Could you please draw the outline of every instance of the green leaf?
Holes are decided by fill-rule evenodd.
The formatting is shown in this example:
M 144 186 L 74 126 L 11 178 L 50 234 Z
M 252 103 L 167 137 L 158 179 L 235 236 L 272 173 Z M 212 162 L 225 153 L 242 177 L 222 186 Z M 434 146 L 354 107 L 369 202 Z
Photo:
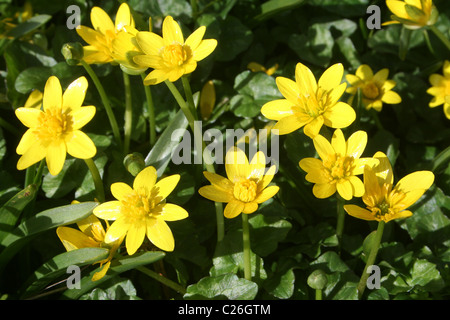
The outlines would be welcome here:
M 3 239 L 0 243 L 1 246 L 5 247 L 0 254 L 0 273 L 8 261 L 34 236 L 45 231 L 64 225 L 72 224 L 89 216 L 98 203 L 92 202 L 84 202 L 86 203 L 75 204 L 52 208 L 41 212 L 23 222 Z
M 407 279 L 407 283 L 411 286 L 418 286 L 422 287 L 426 291 L 432 292 L 441 290 L 445 285 L 440 273 L 437 269 L 435 264 L 423 259 L 419 259 L 414 262 L 411 272 L 411 278 Z
M 109 253 L 109 250 L 105 248 L 83 248 L 62 253 L 52 258 L 35 271 L 29 278 L 26 283 L 26 289 L 21 298 L 26 298 L 41 291 L 44 287 L 64 274 L 67 274 L 67 268 L 72 265 L 82 266 L 92 264 L 100 261 L 108 257 Z
M 118 259 L 117 260 L 113 260 L 108 271 L 104 277 L 96 281 L 95 282 L 91 280 L 93 275 L 101 269 L 98 268 L 92 271 L 87 275 L 81 279 L 80 284 L 80 289 L 75 288 L 71 289 L 67 289 L 63 294 L 63 297 L 69 299 L 79 299 L 82 295 L 91 290 L 102 283 L 126 271 L 134 269 L 141 266 L 153 263 L 161 259 L 165 256 L 165 252 L 143 252 L 145 253 L 136 254 Z
M 188 122 L 183 112 L 179 110 L 173 119 L 172 119 L 167 127 L 158 139 L 156 143 L 150 151 L 145 159 L 146 166 L 154 166 L 159 176 L 163 174 L 172 157 L 173 152 L 179 144 L 182 137 L 182 133 L 187 129 Z M 180 134 L 176 136 L 178 137 L 173 137 L 173 132 L 178 129 Z
M 43 25 L 50 20 L 52 16 L 50 15 L 43 14 L 32 17 L 24 22 L 21 23 L 8 32 L 7 35 L 8 37 L 19 38 L 37 29 Z
M 21 213 L 27 204 L 31 202 L 35 197 L 37 190 L 36 185 L 32 184 L 27 187 L 16 194 L 6 203 L 0 208 L 0 243 L 5 236 L 6 236 L 8 232 L 14 228 L 16 224 L 19 219 Z
M 184 296 L 184 299 L 189 300 L 203 300 L 207 299 L 222 300 L 226 299 L 233 300 L 250 300 L 254 299 L 258 291 L 258 287 L 256 283 L 240 278 L 233 274 L 224 274 L 219 276 L 202 278 L 198 283 L 191 285 L 187 288 L 187 292 Z
M 140 300 L 137 296 L 137 292 L 132 282 L 128 279 L 122 279 L 118 277 L 111 280 L 113 284 L 105 289 L 96 288 L 89 293 L 81 296 L 80 300 L 133 300 Z
M 218 45 L 214 53 L 215 59 L 219 61 L 230 61 L 234 59 L 238 54 L 243 52 L 248 49 L 251 44 L 253 39 L 253 35 L 252 31 L 239 20 L 235 17 L 231 16 L 227 16 L 225 20 L 221 21 L 220 28 L 220 35 L 218 39 Z
M 292 10 L 306 1 L 304 0 L 270 0 L 268 1 L 267 1 L 261 5 L 261 13 L 254 18 L 255 20 L 259 21 L 263 21 L 281 12 L 288 10 Z

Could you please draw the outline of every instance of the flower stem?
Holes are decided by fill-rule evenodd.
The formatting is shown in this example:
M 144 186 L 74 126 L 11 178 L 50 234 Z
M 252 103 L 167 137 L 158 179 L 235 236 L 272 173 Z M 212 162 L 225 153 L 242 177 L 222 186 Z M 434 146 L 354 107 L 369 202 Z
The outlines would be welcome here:
M 433 26 L 430 26 L 431 31 L 439 38 L 442 43 L 446 46 L 449 51 L 450 49 L 450 41 L 435 25 L 431 25 Z
M 182 76 L 181 78 L 186 98 L 187 98 L 188 105 L 196 121 L 197 120 L 198 120 L 197 112 L 193 98 L 192 92 L 188 78 L 186 76 Z
M 344 227 L 345 217 L 344 204 L 344 200 L 341 196 L 337 195 L 337 220 L 336 233 L 338 241 L 338 251 L 340 255 L 342 243 L 342 239 Z
M 100 95 L 103 104 L 110 122 L 111 127 L 113 131 L 113 134 L 119 147 L 122 148 L 122 141 L 118 125 L 111 107 L 108 96 L 107 96 L 103 87 L 97 76 L 91 67 L 84 60 L 80 60 L 82 65 L 88 73 L 93 81 Z
M 315 300 L 322 300 L 322 290 L 320 289 L 316 289 L 315 292 Z
M 374 264 L 380 245 L 384 229 L 385 222 L 383 221 L 379 221 L 372 247 L 365 266 L 363 273 L 361 277 L 357 288 L 358 292 L 358 298 L 361 299 L 365 289 L 367 280 L 369 275 L 367 272 L 368 267 Z
M 150 144 L 150 147 L 154 145 L 156 141 L 156 122 L 155 118 L 154 105 L 151 91 L 150 86 L 145 86 L 144 84 L 144 88 L 145 94 L 146 96 L 149 119 Z M 146 79 L 145 78 L 145 73 L 141 73 L 142 80 Z
M 40 186 L 42 179 L 42 175 L 45 163 L 45 161 L 43 158 L 40 163 L 36 173 L 33 180 L 33 184 L 34 184 L 38 187 Z
M 200 127 L 193 125 L 196 120 L 196 113 L 194 114 L 192 113 L 190 108 L 174 84 L 167 80 L 165 82 L 167 86 L 176 100 L 184 114 L 194 135 L 194 139 L 197 136 L 202 137 L 202 132 L 198 132 L 199 128 Z M 215 202 L 216 217 L 217 229 L 217 237 L 219 242 L 223 240 L 224 234 L 224 223 L 223 208 L 221 203 Z M 203 157 L 205 164 L 206 169 L 208 172 L 215 173 L 215 171 L 213 163 L 208 152 L 202 152 L 205 150 L 206 146 L 202 138 L 202 143 L 201 153 Z M 193 102 L 192 96 L 186 100 Z M 185 92 L 189 95 L 190 89 Z
M 241 213 L 242 217 L 243 239 L 243 249 L 244 271 L 244 275 L 245 279 L 251 281 L 251 256 L 250 235 L 248 219 L 248 215 L 244 213 Z
M 128 154 L 130 146 L 131 133 L 132 129 L 132 118 L 133 114 L 132 105 L 132 99 L 130 81 L 130 77 L 126 72 L 122 72 L 123 76 L 125 92 L 125 104 L 124 127 L 124 154 Z
M 84 160 L 88 168 L 89 169 L 93 179 L 97 194 L 98 200 L 101 203 L 105 201 L 105 197 L 103 183 L 99 172 L 97 167 L 91 157 L 90 159 L 86 159 Z
M 441 152 L 433 159 L 432 164 L 432 171 L 435 172 L 439 167 L 447 162 L 449 162 L 450 158 L 450 146 L 449 146 Z
M 186 293 L 186 289 L 177 283 L 176 283 L 169 279 L 155 272 L 154 271 L 142 266 L 140 266 L 136 268 L 136 269 L 165 285 L 170 288 L 179 293 L 183 295 Z

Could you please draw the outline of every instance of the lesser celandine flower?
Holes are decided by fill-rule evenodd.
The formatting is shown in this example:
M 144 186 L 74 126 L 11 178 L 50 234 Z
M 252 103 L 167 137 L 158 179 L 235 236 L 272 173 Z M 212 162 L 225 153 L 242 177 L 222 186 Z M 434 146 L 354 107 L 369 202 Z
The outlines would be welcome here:
M 348 103 L 352 103 L 354 97 L 358 89 L 361 89 L 362 93 L 362 102 L 366 109 L 374 109 L 377 111 L 381 111 L 383 103 L 393 104 L 397 104 L 401 102 L 401 97 L 395 92 L 390 90 L 396 86 L 396 82 L 392 80 L 388 80 L 389 70 L 386 68 L 380 70 L 374 74 L 369 65 L 360 65 L 356 71 L 355 75 L 347 74 L 346 77 L 351 86 L 345 91 L 352 95 L 351 99 Z
M 438 12 L 436 8 L 433 4 L 432 0 L 386 0 L 386 4 L 389 9 L 393 14 L 391 17 L 394 20 L 382 24 L 385 25 L 402 23 L 406 28 L 412 29 L 416 29 L 427 26 L 432 25 L 437 21 L 438 16 Z
M 367 208 L 363 208 L 352 204 L 344 206 L 345 211 L 350 215 L 360 219 L 371 221 L 382 221 L 386 222 L 411 216 L 412 212 L 407 209 L 417 201 L 434 182 L 434 174 L 430 171 L 419 171 L 409 174 L 403 178 L 394 186 L 394 180 L 393 171 L 389 160 L 383 152 L 378 152 L 373 156 L 379 160 L 379 165 L 372 167 L 366 166 L 364 170 L 364 181 L 365 193 L 362 199 Z
M 270 76 L 271 75 L 272 75 L 275 73 L 279 66 L 280 65 L 276 64 L 268 69 L 262 65 L 258 63 L 254 62 L 250 62 L 247 66 L 248 70 L 249 69 L 253 72 L 263 72 Z
M 342 198 L 349 201 L 353 196 L 360 197 L 364 194 L 364 186 L 361 180 L 356 176 L 363 173 L 364 166 L 377 164 L 378 160 L 371 158 L 360 158 L 367 144 L 367 134 L 363 131 L 358 131 L 352 134 L 346 142 L 342 130 L 336 129 L 332 137 L 331 143 L 323 136 L 317 135 L 313 140 L 316 151 L 321 159 L 313 158 L 305 158 L 300 161 L 299 165 L 303 170 L 307 172 L 306 180 L 313 183 L 313 194 L 318 198 L 326 198 L 331 196 L 337 191 Z
M 450 61 L 446 60 L 443 67 L 443 75 L 437 74 L 433 74 L 428 78 L 432 86 L 427 91 L 428 94 L 434 96 L 430 103 L 429 102 L 429 107 L 433 108 L 443 104 L 443 109 L 445 114 L 448 119 L 450 119 L 450 102 L 449 104 L 450 96 Z
M 213 201 L 227 203 L 223 213 L 226 218 L 233 218 L 237 216 L 241 213 L 249 214 L 254 212 L 258 209 L 258 205 L 266 201 L 275 195 L 279 191 L 279 186 L 268 186 L 274 176 L 276 169 L 275 165 L 271 167 L 266 171 L 266 159 L 264 153 L 259 151 L 254 155 L 250 163 L 244 151 L 238 148 L 232 148 L 227 153 L 225 159 L 225 167 L 228 179 L 217 174 L 209 172 L 204 172 L 205 177 L 212 185 L 200 187 L 199 192 L 201 196 Z
M 101 270 L 93 275 L 92 281 L 97 281 L 104 277 L 110 266 L 112 258 L 124 239 L 120 238 L 116 241 L 110 244 L 106 244 L 104 241 L 105 237 L 105 231 L 103 226 L 99 219 L 92 215 L 87 218 L 77 222 L 77 225 L 80 230 L 68 227 L 58 227 L 56 231 L 59 238 L 67 251 L 70 251 L 82 248 L 99 247 L 109 249 L 109 254 L 107 258 L 96 263 L 100 263 Z
M 127 25 L 134 28 L 135 23 L 130 11 L 128 4 L 122 3 L 117 12 L 114 23 L 105 11 L 99 7 L 93 7 L 90 16 L 92 25 L 94 29 L 84 26 L 78 26 L 76 30 L 80 37 L 90 45 L 84 47 L 84 55 L 83 60 L 89 64 L 101 64 L 114 62 L 113 49 L 113 41 L 119 32 L 126 29 Z
M 184 75 L 192 72 L 196 69 L 198 61 L 202 60 L 212 53 L 217 45 L 217 40 L 213 39 L 203 39 L 206 30 L 206 26 L 201 26 L 190 35 L 185 42 L 180 26 L 171 16 L 167 16 L 163 21 L 162 30 L 162 37 L 152 32 L 139 32 L 136 37 L 138 45 L 145 54 L 134 57 L 133 61 L 139 65 L 155 69 L 147 75 L 144 81 L 144 85 L 153 85 L 167 80 L 174 82 Z
M 277 77 L 276 82 L 280 91 L 285 98 L 272 101 L 267 103 L 262 107 L 261 112 L 266 118 L 278 121 L 273 129 L 277 129 L 281 135 L 290 133 L 302 127 L 306 135 L 313 139 L 318 134 L 323 124 L 332 128 L 343 128 L 348 126 L 355 120 L 356 116 L 355 112 L 351 106 L 346 103 L 338 101 L 346 89 L 346 83 L 341 83 L 344 70 L 342 64 L 336 64 L 330 67 L 325 71 L 317 82 L 311 70 L 299 62 L 296 67 L 295 76 L 295 81 L 282 77 Z
M 43 110 L 35 108 L 19 108 L 14 112 L 20 121 L 29 128 L 22 137 L 16 150 L 18 154 L 22 155 L 17 164 L 17 169 L 22 170 L 45 158 L 49 172 L 53 175 L 57 175 L 63 167 L 67 153 L 76 158 L 85 159 L 91 159 L 96 153 L 96 147 L 90 138 L 84 133 L 79 130 L 92 119 L 96 111 L 95 106 L 82 106 L 88 85 L 86 78 L 81 77 L 72 82 L 63 94 L 59 79 L 52 75 L 46 83 L 43 95 Z
M 105 202 L 94 209 L 93 213 L 98 217 L 105 220 L 115 220 L 105 234 L 105 243 L 111 243 L 126 235 L 125 242 L 128 254 L 131 255 L 135 253 L 143 243 L 145 236 L 157 247 L 165 251 L 174 251 L 174 237 L 166 221 L 172 221 L 184 219 L 188 216 L 187 211 L 178 205 L 166 203 L 166 198 L 175 188 L 180 178 L 177 174 L 166 177 L 157 182 L 157 176 L 156 169 L 151 166 L 142 170 L 135 178 L 132 187 L 125 183 L 120 182 L 111 184 L 111 190 L 112 194 L 117 200 Z

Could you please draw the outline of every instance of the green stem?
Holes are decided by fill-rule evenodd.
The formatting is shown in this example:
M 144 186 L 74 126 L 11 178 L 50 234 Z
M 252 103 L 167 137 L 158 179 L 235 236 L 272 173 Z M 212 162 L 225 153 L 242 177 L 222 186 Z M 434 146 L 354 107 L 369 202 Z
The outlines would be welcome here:
M 200 126 L 195 126 L 194 123 L 196 121 L 196 117 L 192 114 L 191 110 L 186 102 L 174 84 L 167 80 L 165 82 L 167 86 L 176 100 L 188 121 L 190 127 L 195 137 L 202 137 L 202 132 L 198 132 Z M 224 234 L 224 220 L 222 204 L 215 201 L 216 218 L 217 222 L 217 236 L 219 242 L 223 240 Z M 213 163 L 208 152 L 202 152 L 205 150 L 206 146 L 202 138 L 201 146 L 202 145 L 201 151 L 205 164 L 206 169 L 208 172 L 215 173 L 215 171 Z M 193 101 L 192 97 L 188 97 L 188 101 Z M 190 90 L 186 93 L 189 94 Z
M 93 159 L 86 159 L 84 160 L 92 176 L 96 190 L 98 199 L 98 201 L 102 203 L 105 201 L 105 197 L 103 183 L 99 172 L 97 167 L 94 162 Z
M 316 289 L 315 292 L 315 300 L 322 300 L 322 290 L 320 289 Z
M 371 111 L 376 125 L 379 130 L 382 131 L 384 130 L 384 128 L 380 120 L 378 115 L 378 111 L 377 111 L 373 109 Z
M 412 32 L 413 31 L 402 26 L 401 35 L 400 33 L 399 52 L 399 56 L 401 60 L 405 60 L 407 52 L 409 47 Z
M 241 213 L 242 217 L 243 239 L 243 249 L 244 271 L 244 275 L 245 279 L 251 281 L 251 256 L 250 235 L 248 219 L 248 215 L 244 213 Z
M 129 75 L 125 72 L 121 72 L 123 73 L 124 86 L 125 90 L 125 104 L 124 127 L 124 154 L 128 154 L 130 145 L 131 134 L 132 128 L 132 117 L 133 113 L 132 106 L 132 97 L 131 92 L 130 79 Z
M 100 95 L 103 104 L 110 122 L 111 127 L 113 131 L 113 134 L 119 147 L 122 148 L 122 141 L 118 125 L 111 107 L 108 96 L 107 96 L 103 87 L 97 76 L 91 67 L 85 61 L 81 60 L 82 65 L 88 73 L 93 81 Z
M 142 266 L 140 266 L 136 268 L 136 269 L 147 275 L 152 278 L 158 281 L 166 286 L 183 295 L 186 293 L 186 289 L 177 283 L 176 283 L 169 279 L 155 272 L 154 271 Z
M 6 121 L 1 118 L 0 119 L 0 127 L 2 127 L 8 131 L 16 135 L 20 135 L 21 133 L 18 129 Z
M 383 221 L 379 221 L 372 247 L 365 266 L 363 273 L 361 277 L 357 288 L 358 292 L 358 298 L 361 299 L 365 289 L 367 280 L 369 275 L 367 272 L 368 267 L 374 264 L 380 245 L 384 229 L 385 222 Z
M 429 27 L 432 32 L 439 38 L 442 43 L 446 46 L 449 51 L 450 49 L 450 40 L 434 25 L 433 25 Z
M 144 85 L 144 89 L 145 93 L 146 96 L 149 119 L 150 144 L 152 146 L 155 144 L 156 140 L 156 124 L 154 106 L 151 90 L 149 86 Z M 146 79 L 145 78 L 145 73 L 141 73 L 142 80 Z
M 337 195 L 337 220 L 336 233 L 338 240 L 338 250 L 340 254 L 342 243 L 342 239 L 344 227 L 345 217 L 344 203 L 345 203 L 344 199 L 341 196 Z
M 193 96 L 189 81 L 186 75 L 181 77 L 186 98 L 187 98 L 188 105 L 196 121 L 197 119 L 198 121 L 198 117 L 195 105 L 193 98 Z
M 33 180 L 33 184 L 35 184 L 39 189 L 40 183 L 41 185 L 43 171 L 45 163 L 45 159 L 41 160 L 40 164 L 36 173 Z
M 36 174 L 36 164 L 34 164 L 32 165 L 26 169 L 25 177 L 24 188 L 25 188 L 29 185 L 33 183 L 34 182 L 32 182 Z
M 434 172 L 443 164 L 444 164 L 450 160 L 450 146 L 448 146 L 448 147 L 438 154 L 433 160 L 432 165 L 432 169 L 430 169 Z

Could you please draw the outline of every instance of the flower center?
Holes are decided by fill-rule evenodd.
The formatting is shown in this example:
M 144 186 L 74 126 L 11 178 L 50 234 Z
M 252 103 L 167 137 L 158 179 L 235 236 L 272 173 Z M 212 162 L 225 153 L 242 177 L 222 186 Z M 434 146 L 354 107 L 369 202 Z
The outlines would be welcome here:
M 406 195 L 402 192 L 398 190 L 393 190 L 391 184 L 384 183 L 380 189 L 380 193 L 374 193 L 370 194 L 366 193 L 363 197 L 363 201 L 366 203 L 367 207 L 377 219 L 387 221 L 391 220 L 398 212 L 403 210 L 402 202 Z
M 38 121 L 39 123 L 34 132 L 38 137 L 39 139 L 46 140 L 52 140 L 56 139 L 63 138 L 65 133 L 72 131 L 72 116 L 62 113 L 60 109 L 49 109 L 39 115 Z
M 159 202 L 156 198 L 140 194 L 134 190 L 126 195 L 124 197 L 121 201 L 121 212 L 126 215 L 130 223 L 132 223 L 138 220 L 143 220 L 148 217 L 158 215 L 158 211 L 154 210 L 156 206 Z
M 192 53 L 190 47 L 186 45 L 182 45 L 178 43 L 173 43 L 163 48 L 161 54 L 162 59 L 163 57 L 164 64 L 168 67 L 175 67 L 183 65 L 184 63 L 192 57 Z
M 379 96 L 380 92 L 378 88 L 375 83 L 371 82 L 369 82 L 362 88 L 363 94 L 363 95 L 369 99 L 373 100 L 377 98 Z
M 235 182 L 233 194 L 235 198 L 243 202 L 249 202 L 253 201 L 256 197 L 257 185 L 253 180 L 247 179 L 242 179 L 236 183 Z
M 343 156 L 339 154 L 333 154 L 328 156 L 328 157 L 323 163 L 328 173 L 330 181 L 337 180 L 344 178 L 351 175 L 355 166 L 353 165 L 354 159 L 353 157 Z

